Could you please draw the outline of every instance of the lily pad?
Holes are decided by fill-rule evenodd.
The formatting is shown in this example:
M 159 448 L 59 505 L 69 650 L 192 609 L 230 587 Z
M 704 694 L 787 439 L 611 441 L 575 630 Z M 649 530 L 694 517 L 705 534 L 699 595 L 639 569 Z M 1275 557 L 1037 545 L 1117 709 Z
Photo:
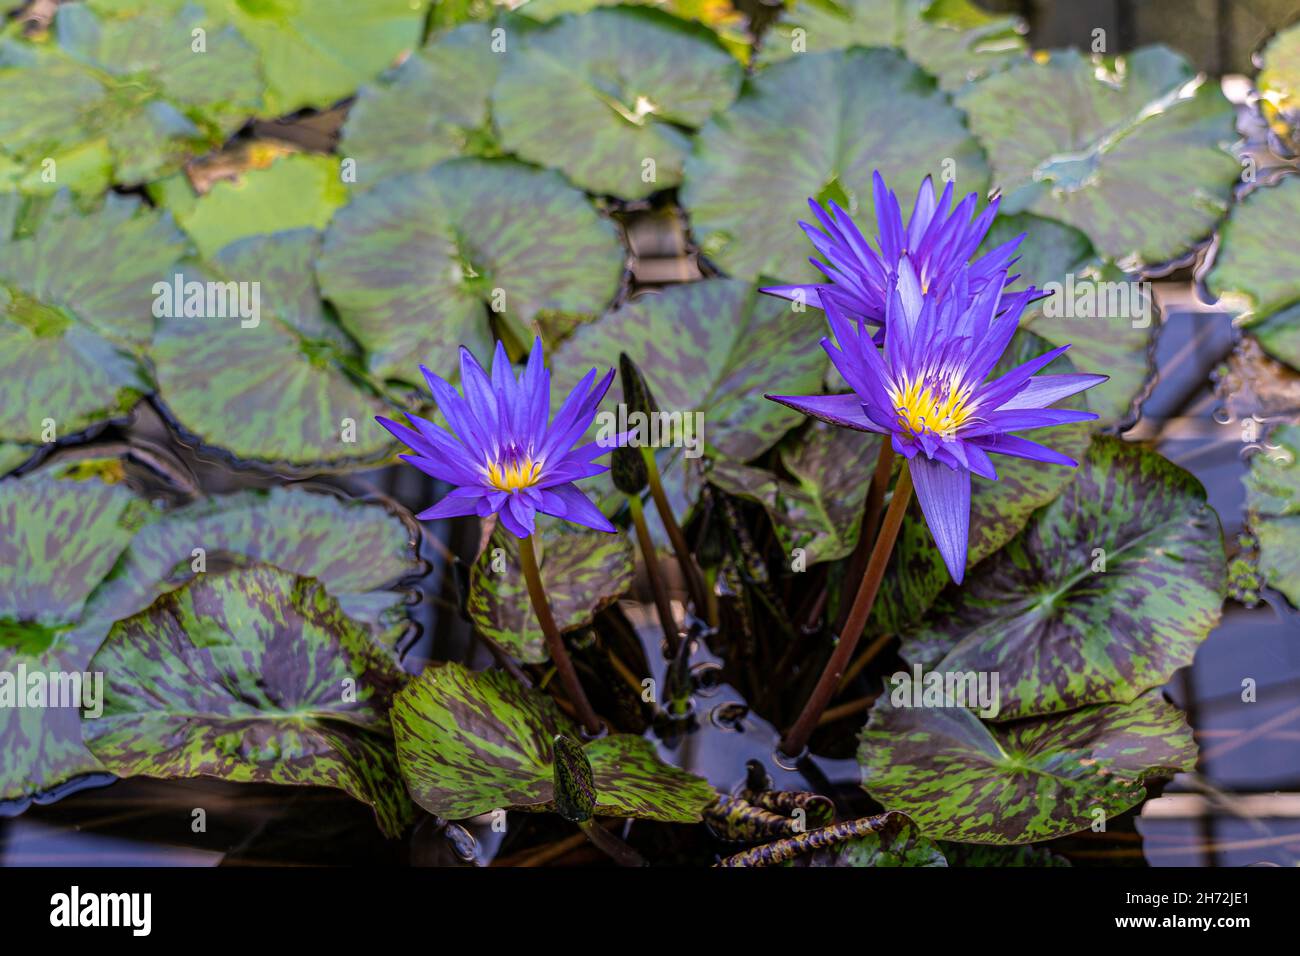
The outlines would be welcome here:
M 148 309 L 153 282 L 170 272 L 183 247 L 183 239 L 167 219 L 131 200 L 109 195 L 97 211 L 81 213 L 64 197 L 57 198 L 31 231 L 17 229 L 18 197 L 0 197 L 0 377 L 8 391 L 0 402 L 0 439 L 29 445 L 67 437 L 98 423 L 124 415 L 151 387 L 133 351 L 147 341 L 153 329 Z
M 504 57 L 492 51 L 488 26 L 468 23 L 438 37 L 382 80 L 362 88 L 349 112 L 338 149 L 340 156 L 355 161 L 356 185 L 366 188 L 392 175 L 423 171 L 442 161 L 475 151 L 475 146 L 490 141 L 489 96 Z
M 106 576 L 148 515 L 147 508 L 126 487 L 95 481 L 60 480 L 45 472 L 0 481 L 0 672 L 14 680 L 22 667 L 30 674 L 83 673 L 104 633 L 93 634 L 76 627 L 86 601 L 96 584 Z M 24 810 L 31 798 L 70 790 L 87 775 L 102 774 L 104 769 L 82 744 L 79 709 L 75 706 L 17 707 L 15 699 L 0 707 L 0 750 L 6 757 L 0 765 L 0 816 Z M 18 684 L 10 691 L 25 696 L 27 688 Z
M 492 94 L 492 109 L 505 147 L 525 159 L 561 170 L 576 185 L 591 192 L 636 199 L 678 184 L 689 141 L 684 131 L 694 129 L 732 101 L 741 83 L 742 69 L 710 30 L 649 7 L 600 8 L 577 16 L 561 17 L 523 37 L 520 51 L 508 57 Z
M 1251 327 L 1269 353 L 1293 366 L 1300 367 L 1300 255 L 1295 250 L 1294 224 L 1300 213 L 1300 177 L 1289 176 L 1272 185 L 1255 188 L 1234 208 L 1223 228 L 1214 263 L 1205 280 L 1208 290 L 1226 306 L 1243 314 L 1243 324 Z
M 807 197 L 834 198 L 861 223 L 875 221 L 871 174 L 877 169 L 907 202 L 927 173 L 939 179 L 952 170 L 960 192 L 983 192 L 989 179 L 983 150 L 967 130 L 964 117 L 930 76 L 893 49 L 857 49 L 802 54 L 759 72 L 732 106 L 712 119 L 700 132 L 685 171 L 681 195 L 700 249 L 729 275 L 746 279 L 764 276 L 792 281 L 819 276 L 806 261 L 811 250 L 796 223 L 807 215 Z
M 1289 140 L 1292 150 L 1300 148 L 1300 88 L 1300 23 L 1277 33 L 1260 54 L 1261 68 L 1255 83 L 1259 93 L 1261 109 L 1273 132 L 1285 141 Z
M 379 504 L 339 498 L 329 493 L 313 493 L 297 485 L 214 497 L 167 513 L 134 536 L 108 580 L 97 589 L 90 602 L 89 614 L 111 623 L 146 609 L 160 594 L 176 589 L 196 575 L 196 560 L 203 559 L 197 572 L 210 573 L 232 566 L 265 563 L 321 582 L 349 618 L 369 628 L 373 637 L 389 647 L 409 628 L 404 595 L 392 589 L 397 583 L 422 571 L 415 525 Z
M 702 413 L 704 423 L 700 453 L 745 462 L 759 456 L 804 419 L 800 414 L 761 397 L 773 389 L 792 394 L 817 391 L 826 367 L 825 354 L 818 344 L 823 320 L 820 311 L 792 312 L 788 303 L 758 293 L 748 284 L 732 280 L 709 280 L 666 288 L 662 293 L 645 295 L 577 331 L 558 348 L 553 360 L 554 394 L 564 394 L 591 368 L 616 368 L 620 352 L 625 352 L 643 372 L 662 413 Z M 616 380 L 601 407 L 613 411 L 622 400 L 620 384 Z
M 396 837 L 413 813 L 401 789 L 388 720 L 388 703 L 405 675 L 315 580 L 265 566 L 199 576 L 183 587 L 163 595 L 145 611 L 116 625 L 90 665 L 106 676 L 103 716 L 84 720 L 83 729 L 92 752 L 114 774 L 177 778 L 211 776 L 234 781 L 335 787 L 372 806 L 384 834 Z
M 617 0 L 527 0 L 513 9 L 521 17 L 541 22 L 545 22 L 566 14 L 582 13 L 600 7 L 636 5 L 656 7 L 683 19 L 697 21 L 712 29 L 726 48 L 742 63 L 748 63 L 753 40 L 747 27 L 748 16 L 736 8 L 731 0 Z
M 214 184 L 211 191 L 172 211 L 182 229 L 193 238 L 200 256 L 211 257 L 235 241 L 260 235 L 304 229 L 323 230 L 336 210 L 348 200 L 347 186 L 342 182 L 338 158 L 315 155 L 298 154 L 281 157 L 264 168 L 254 168 L 242 173 L 237 180 L 223 180 Z
M 1225 559 L 1219 519 L 1206 502 L 1205 491 L 1194 477 L 1151 451 L 1099 436 L 1062 494 L 1036 514 L 1022 532 L 998 553 L 975 568 L 962 587 L 945 591 L 917 632 L 904 636 L 901 652 L 907 660 L 947 672 L 999 673 L 1002 720 L 1060 712 L 1092 704 L 1132 701 L 1149 689 L 1163 685 L 1178 668 L 1190 664 L 1196 650 L 1218 620 L 1225 591 Z
M 558 733 L 576 737 L 578 732 L 549 697 L 519 684 L 504 671 L 473 672 L 454 662 L 427 669 L 398 693 L 391 713 L 399 760 L 412 798 L 429 812 L 450 819 L 464 819 L 507 807 L 535 810 L 554 809 L 553 740 Z M 683 823 L 700 822 L 703 809 L 717 797 L 706 781 L 659 760 L 652 741 L 628 735 L 612 735 L 583 745 L 592 768 L 597 800 L 594 814 Z
M 1270 586 L 1283 593 L 1293 606 L 1300 608 L 1300 463 L 1300 426 L 1280 425 L 1267 438 L 1268 451 L 1253 455 L 1245 480 L 1250 527 L 1259 544 L 1259 566 Z
M 901 48 L 909 58 L 936 76 L 945 89 L 952 90 L 1025 56 L 1023 25 L 1016 17 L 991 14 L 964 0 L 847 0 L 833 4 L 820 0 L 794 0 L 765 34 L 759 58 L 762 63 L 779 61 L 802 53 L 859 46 L 891 46 Z
M 1087 235 L 1100 254 L 1131 269 L 1176 259 L 1209 235 L 1226 210 L 1241 169 L 1226 148 L 1236 139 L 1234 110 L 1215 83 L 1201 81 L 1188 63 L 1166 47 L 1148 47 L 1114 60 L 1088 59 L 1075 50 L 1054 51 L 1014 65 L 962 90 L 956 100 L 969 116 L 971 129 L 989 151 L 994 184 L 1003 191 L 1005 212 L 1028 211 L 1073 225 Z
M 322 291 L 337 309 L 343 325 L 367 351 L 368 370 L 381 377 L 418 382 L 420 363 L 449 376 L 457 366 L 459 345 L 486 350 L 489 308 L 499 307 L 499 317 L 519 340 L 531 342 L 534 322 L 555 314 L 577 322 L 596 316 L 613 299 L 619 287 L 625 259 L 614 225 L 597 214 L 586 198 L 555 173 L 504 160 L 461 159 L 446 162 L 425 173 L 395 177 L 358 196 L 337 213 L 327 233 L 318 268 Z
M 240 305 L 258 308 L 226 308 L 226 316 L 179 314 L 173 301 L 170 316 L 162 320 L 150 351 L 163 409 L 184 433 L 209 446 L 224 449 L 237 458 L 279 467 L 318 470 L 344 470 L 382 460 L 392 443 L 372 419 L 392 408 L 362 372 L 353 346 L 323 310 L 311 268 L 319 238 L 309 229 L 241 239 L 222 250 L 208 265 L 179 271 L 182 282 L 242 283 Z
M 542 581 L 558 627 L 564 632 L 589 626 L 594 616 L 630 588 L 635 572 L 633 548 L 626 535 L 571 530 L 548 522 L 534 539 Z M 524 663 L 540 663 L 548 658 L 543 634 L 531 604 L 518 557 L 518 538 L 498 528 L 471 569 L 468 613 L 477 627 Z
M 146 9 L 129 18 L 101 17 L 84 4 L 63 4 L 53 23 L 54 45 L 46 46 L 9 37 L 0 43 L 0 150 L 15 166 L 9 174 L 23 190 L 53 192 L 66 187 L 81 192 L 96 192 L 112 181 L 134 186 L 176 168 L 189 156 L 219 144 L 261 104 L 256 54 L 233 29 L 214 27 L 198 8 Z M 206 52 L 194 52 L 195 30 L 205 30 Z
M 858 755 L 864 789 L 887 808 L 907 813 L 929 838 L 980 844 L 1021 844 L 1051 839 L 1090 828 L 1095 822 L 1116 816 L 1144 800 L 1146 781 L 1195 769 L 1197 748 L 1183 714 L 1154 690 L 1129 703 L 1090 706 L 1068 713 L 996 726 L 985 724 L 964 707 L 894 707 L 887 692 L 878 699 L 861 737 Z

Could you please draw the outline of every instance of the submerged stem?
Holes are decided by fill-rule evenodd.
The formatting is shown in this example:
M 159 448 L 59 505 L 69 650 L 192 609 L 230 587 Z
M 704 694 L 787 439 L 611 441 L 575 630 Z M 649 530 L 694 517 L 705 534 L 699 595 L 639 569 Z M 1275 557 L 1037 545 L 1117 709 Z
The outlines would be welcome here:
M 638 495 L 628 495 L 629 506 L 637 538 L 642 554 L 649 582 L 665 639 L 669 658 L 676 656 L 680 639 L 668 595 L 661 577 L 654 544 L 647 526 L 641 501 Z
M 608 855 L 620 866 L 637 867 L 648 866 L 647 861 L 628 844 L 601 826 L 593 818 L 576 824 L 583 834 L 596 846 Z
M 519 540 L 519 554 L 531 602 L 544 634 L 549 654 L 567 694 L 576 711 L 585 731 L 590 735 L 598 735 L 603 725 L 594 712 L 579 680 L 555 621 L 543 586 L 531 536 Z
M 836 691 L 842 676 L 848 666 L 874 604 L 912 492 L 911 472 L 904 465 L 879 534 L 838 642 L 800 716 L 781 741 L 781 749 L 786 756 L 797 757 L 802 754 L 823 712 Z

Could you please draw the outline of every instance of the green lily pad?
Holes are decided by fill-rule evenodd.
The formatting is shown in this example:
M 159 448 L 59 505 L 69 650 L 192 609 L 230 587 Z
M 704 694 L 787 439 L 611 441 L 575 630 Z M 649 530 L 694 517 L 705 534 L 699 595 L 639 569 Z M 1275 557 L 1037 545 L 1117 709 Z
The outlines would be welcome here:
M 57 11 L 52 29 L 57 44 L 46 46 L 9 37 L 0 43 L 0 152 L 13 164 L 8 176 L 24 191 L 98 191 L 109 183 L 139 184 L 176 168 L 191 155 L 219 144 L 262 102 L 254 52 L 233 29 L 220 29 L 207 20 L 199 8 L 147 9 L 130 18 L 100 17 L 84 4 L 66 4 Z M 206 53 L 193 52 L 194 30 L 205 29 Z
M 393 175 L 423 171 L 442 161 L 476 151 L 476 146 L 490 141 L 489 97 L 504 57 L 492 52 L 488 26 L 468 23 L 442 35 L 407 60 L 387 78 L 362 88 L 349 112 L 338 149 L 340 156 L 355 161 L 356 185 L 365 188 Z
M 858 754 L 863 787 L 885 807 L 907 813 L 928 837 L 966 843 L 1007 845 L 1046 840 L 1084 830 L 1125 811 L 1144 800 L 1146 781 L 1195 769 L 1197 747 L 1182 713 L 1154 690 L 1127 704 L 1095 705 L 1064 714 L 995 726 L 984 724 L 966 707 L 892 707 L 889 692 L 880 696 L 862 733 Z
M 442 818 L 463 819 L 504 808 L 543 810 L 554 809 L 553 740 L 558 733 L 576 738 L 578 731 L 547 696 L 521 685 L 503 671 L 473 672 L 454 662 L 427 669 L 397 694 L 391 714 L 399 761 L 411 795 L 420 806 Z M 659 760 L 652 741 L 628 735 L 613 735 L 586 743 L 583 748 L 592 768 L 597 800 L 594 814 L 683 823 L 700 822 L 703 809 L 717 797 L 706 781 Z
M 627 535 L 591 531 L 575 531 L 558 524 L 544 523 L 540 535 L 533 535 L 541 577 L 558 627 L 563 633 L 590 625 L 595 614 L 612 603 L 631 586 L 635 573 L 633 548 Z M 540 663 L 548 658 L 543 634 L 531 604 L 518 556 L 518 538 L 498 528 L 471 568 L 468 613 L 477 627 L 524 663 Z
M 1205 491 L 1194 477 L 1151 451 L 1099 436 L 1062 494 L 1036 514 L 1022 532 L 998 553 L 975 568 L 961 587 L 945 591 L 917 632 L 903 636 L 902 654 L 907 660 L 948 672 L 999 673 L 1002 720 L 1060 712 L 1092 704 L 1131 701 L 1166 682 L 1176 669 L 1190 664 L 1196 650 L 1218 620 L 1225 591 L 1225 560 L 1219 519 L 1206 502 Z
M 1293 606 L 1300 607 L 1300 466 L 1296 463 L 1300 453 L 1300 426 L 1282 425 L 1272 430 L 1267 439 L 1268 450 L 1253 455 L 1245 479 L 1250 527 L 1259 544 L 1259 566 L 1269 585 L 1283 593 Z
M 1224 226 L 1213 264 L 1205 279 L 1208 290 L 1226 306 L 1243 314 L 1243 324 L 1252 328 L 1267 352 L 1295 367 L 1300 365 L 1300 256 L 1295 252 L 1294 223 L 1300 212 L 1300 177 L 1288 176 L 1274 185 L 1255 188 L 1233 210 Z
M 718 38 L 733 56 L 743 64 L 749 61 L 753 39 L 748 28 L 748 17 L 734 6 L 732 0 L 528 0 L 527 0 L 513 9 L 520 17 L 540 22 L 545 22 L 566 14 L 579 14 L 601 7 L 638 5 L 658 8 L 683 19 L 702 23 L 717 34 Z
M 183 585 L 196 574 L 196 549 L 202 548 L 202 573 L 211 573 L 231 566 L 264 563 L 319 581 L 338 602 L 346 616 L 368 628 L 374 638 L 389 647 L 409 628 L 404 595 L 392 589 L 397 583 L 422 571 L 417 528 L 377 503 L 350 500 L 291 486 L 213 497 L 167 513 L 134 536 L 111 575 L 93 594 L 87 613 L 111 624 L 146 609 L 159 595 Z
M 223 180 L 214 184 L 211 191 L 171 210 L 182 229 L 193 238 L 200 256 L 211 257 L 235 241 L 260 235 L 304 229 L 323 230 L 336 210 L 348 200 L 348 191 L 340 176 L 339 160 L 334 157 L 298 154 L 281 157 L 265 168 L 255 168 L 242 173 L 237 180 Z
M 1289 139 L 1292 150 L 1300 146 L 1300 137 L 1296 136 L 1300 128 L 1300 23 L 1278 32 L 1260 54 L 1261 68 L 1255 84 L 1259 93 L 1261 109 L 1272 130 L 1285 140 Z
M 179 316 L 172 301 L 171 315 L 161 320 L 150 353 L 163 409 L 181 431 L 204 444 L 226 450 L 238 459 L 307 470 L 344 470 L 384 459 L 393 443 L 372 419 L 392 409 L 361 372 L 352 344 L 324 312 L 311 267 L 320 240 L 310 229 L 241 239 L 225 248 L 204 266 L 180 271 L 182 282 L 240 282 L 244 312 L 228 307 L 226 317 Z
M 908 204 L 926 174 L 942 179 L 946 160 L 953 160 L 958 190 L 983 192 L 989 179 L 983 151 L 967 129 L 964 118 L 930 76 L 893 49 L 858 49 L 802 54 L 759 72 L 734 104 L 703 127 L 685 169 L 681 196 L 701 250 L 731 276 L 748 279 L 765 276 L 793 281 L 819 276 L 806 261 L 812 250 L 796 223 L 807 216 L 807 198 L 832 196 L 861 223 L 873 222 L 872 173 L 877 169 Z
M 940 842 L 940 847 L 951 867 L 1049 867 L 1056 868 L 1072 866 L 1069 860 L 1044 847 L 1024 844 L 1017 846 L 1001 846 Z
M 561 170 L 574 184 L 588 191 L 636 199 L 678 184 L 689 141 L 683 130 L 695 129 L 733 100 L 741 81 L 742 69 L 709 29 L 648 7 L 599 8 L 577 16 L 559 18 L 523 37 L 520 51 L 508 57 L 492 94 L 492 109 L 504 147 L 522 158 Z
M 153 327 L 148 308 L 153 282 L 170 272 L 183 247 L 182 237 L 167 220 L 133 200 L 109 195 L 98 210 L 82 214 L 63 196 L 38 218 L 33 231 L 18 227 L 18 197 L 0 197 L 0 379 L 10 391 L 0 403 L 0 439 L 30 445 L 67 437 L 97 423 L 124 415 L 151 387 L 132 350 L 149 339 Z
M 0 477 L 4 476 L 29 460 L 36 452 L 35 447 L 0 441 Z
M 1020 21 L 1016 17 L 990 14 L 966 0 L 845 0 L 836 4 L 820 0 L 794 0 L 765 34 L 759 62 L 774 62 L 804 53 L 860 46 L 891 46 L 901 48 L 909 58 L 936 76 L 944 89 L 952 90 L 1024 57 L 1026 47 Z
M 396 837 L 411 818 L 412 809 L 401 790 L 388 719 L 389 701 L 404 679 L 400 669 L 340 607 L 319 582 L 271 567 L 257 566 L 220 574 L 202 574 L 178 590 L 162 595 L 145 611 L 116 625 L 90 665 L 106 677 L 103 715 L 83 721 L 83 731 L 93 753 L 112 773 L 166 778 L 212 776 L 235 781 L 335 787 L 372 806 L 384 834 Z
M 787 866 L 868 868 L 873 867 L 946 867 L 948 863 L 943 852 L 935 842 L 921 835 L 917 824 L 903 813 L 890 812 L 882 829 L 790 861 Z
M 445 162 L 425 173 L 393 178 L 360 195 L 334 216 L 317 266 L 322 290 L 338 311 L 342 324 L 367 351 L 368 369 L 377 376 L 420 382 L 419 365 L 450 375 L 457 366 L 459 345 L 486 350 L 489 310 L 495 306 L 515 337 L 531 343 L 534 322 L 556 314 L 576 321 L 595 317 L 613 299 L 620 285 L 625 259 L 615 228 L 557 174 L 505 160 L 462 159 Z
M 1113 60 L 1090 60 L 1074 50 L 1058 51 L 1016 64 L 960 91 L 956 100 L 969 116 L 971 129 L 990 152 L 994 185 L 1002 189 L 1006 212 L 1028 211 L 1064 222 L 1084 231 L 1100 254 L 1131 269 L 1176 259 L 1209 235 L 1226 210 L 1241 169 L 1226 148 L 1236 139 L 1234 110 L 1214 82 L 1199 82 L 1191 65 L 1166 47 L 1149 47 Z
M 147 509 L 126 487 L 95 481 L 60 480 L 41 472 L 0 481 L 0 674 L 17 675 L 22 667 L 32 674 L 84 672 L 104 632 L 94 635 L 76 627 L 84 605 L 97 583 L 107 575 L 147 516 Z M 83 745 L 77 706 L 17 707 L 12 700 L 0 707 L 0 750 L 6 757 L 0 765 L 0 814 L 24 809 L 31 796 L 59 791 L 84 776 L 105 771 Z M 13 690 L 24 695 L 27 688 L 18 684 Z
M 325 108 L 348 96 L 391 66 L 419 44 L 428 5 L 426 0 L 367 0 L 362 6 L 348 0 L 89 0 L 94 8 L 115 13 L 160 8 L 174 10 L 184 7 L 206 14 L 201 19 L 210 30 L 217 25 L 238 31 L 256 53 L 249 72 L 265 78 L 266 102 L 259 115 L 280 116 L 305 108 Z

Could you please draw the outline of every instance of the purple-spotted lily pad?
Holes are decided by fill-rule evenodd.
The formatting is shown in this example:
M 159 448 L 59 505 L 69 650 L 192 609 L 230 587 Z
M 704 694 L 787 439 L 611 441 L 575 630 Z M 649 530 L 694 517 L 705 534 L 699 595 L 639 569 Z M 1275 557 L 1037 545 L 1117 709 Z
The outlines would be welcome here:
M 569 530 L 567 526 L 547 522 L 534 537 L 540 573 L 555 620 L 562 633 L 590 625 L 594 615 L 629 589 L 635 573 L 634 556 L 630 538 L 621 534 Z M 468 612 L 477 627 L 524 663 L 539 663 L 547 659 L 544 637 L 532 606 L 518 558 L 518 538 L 498 528 L 471 569 Z
M 391 714 L 398 756 L 411 797 L 429 812 L 449 819 L 464 819 L 500 809 L 554 810 L 553 740 L 557 734 L 579 737 L 575 727 L 546 695 L 522 686 L 503 671 L 473 672 L 456 663 L 431 667 L 397 694 Z M 661 760 L 652 741 L 631 735 L 616 734 L 585 743 L 583 749 L 591 765 L 596 793 L 595 815 L 684 823 L 700 822 L 703 809 L 717 798 L 708 782 Z
M 199 575 L 182 588 L 163 594 L 149 608 L 115 626 L 90 665 L 106 677 L 103 715 L 83 720 L 83 732 L 94 755 L 115 775 L 172 778 L 211 776 L 234 781 L 335 787 L 372 806 L 384 834 L 397 836 L 414 812 L 401 788 L 388 718 L 389 702 L 405 676 L 364 627 L 351 620 L 319 582 L 266 566 L 253 566 L 224 573 Z
M 1245 477 L 1250 528 L 1258 541 L 1260 570 L 1268 584 L 1284 594 L 1293 606 L 1300 607 L 1300 462 L 1300 426 L 1284 425 L 1276 428 L 1268 435 L 1266 448 L 1252 456 L 1249 471 Z
M 946 590 L 918 630 L 903 637 L 902 654 L 908 661 L 947 672 L 998 673 L 1001 687 L 998 720 L 1057 713 L 1093 704 L 1133 701 L 1149 689 L 1163 685 L 1177 669 L 1190 664 L 1196 650 L 1218 620 L 1225 591 L 1225 554 L 1219 521 L 1196 478 L 1154 453 L 1116 439 L 1097 437 L 1066 490 L 1036 514 L 1020 534 L 996 554 L 973 569 L 962 587 Z
M 1146 798 L 1146 781 L 1195 769 L 1197 748 L 1183 714 L 1154 690 L 1129 703 L 1096 705 L 1061 714 L 998 725 L 983 724 L 973 712 L 961 706 L 894 706 L 888 689 L 877 701 L 861 735 L 858 756 L 864 788 L 886 808 L 907 813 L 927 837 L 963 843 L 1009 845 L 1047 840 L 1088 829 L 1133 807 Z

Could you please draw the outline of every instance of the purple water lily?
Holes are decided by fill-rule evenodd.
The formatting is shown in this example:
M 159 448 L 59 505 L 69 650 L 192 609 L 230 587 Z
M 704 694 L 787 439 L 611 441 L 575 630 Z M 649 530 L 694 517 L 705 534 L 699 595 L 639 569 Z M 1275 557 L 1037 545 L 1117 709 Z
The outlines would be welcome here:
M 617 530 L 574 483 L 609 469 L 592 461 L 611 449 L 595 442 L 574 446 L 589 428 L 614 375 L 612 368 L 598 383 L 594 368 L 579 382 L 550 421 L 550 374 L 545 367 L 541 342 L 538 338 L 517 380 L 501 342 L 496 345 L 490 376 L 467 348 L 461 348 L 461 394 L 439 376 L 420 366 L 436 402 L 450 427 L 450 432 L 419 416 L 408 414 L 413 429 L 379 416 L 378 421 L 414 453 L 399 456 L 428 475 L 456 486 L 443 500 L 415 516 L 423 521 L 465 515 L 499 515 L 504 527 L 521 539 L 531 535 L 539 512 L 609 533 Z
M 949 213 L 954 187 L 950 180 L 937 200 L 931 178 L 927 177 L 919 189 L 913 213 L 905 227 L 896 195 L 888 189 L 878 171 L 872 175 L 878 227 L 877 250 L 870 245 L 847 213 L 832 201 L 828 211 L 811 198 L 808 203 L 824 232 L 805 222 L 799 223 L 825 262 L 811 257 L 809 261 L 827 277 L 827 282 L 766 287 L 761 291 L 823 309 L 830 300 L 845 314 L 876 326 L 885 324 L 888 293 L 903 262 L 910 264 L 924 294 L 941 300 L 948 295 L 955 279 L 982 242 L 996 216 L 1000 199 L 995 199 L 978 217 L 971 219 L 979 197 L 973 192 Z M 966 288 L 974 295 L 995 278 L 1002 283 L 1012 283 L 1018 276 L 1005 275 L 1025 234 L 1020 234 L 970 263 L 966 273 Z
M 1040 293 L 1036 290 L 1008 293 L 1000 276 L 984 276 L 978 291 L 972 289 L 974 266 L 954 272 L 951 294 L 941 299 L 925 293 L 909 259 L 900 260 L 897 280 L 886 298 L 884 349 L 878 349 L 861 318 L 849 318 L 834 297 L 821 300 L 835 341 L 823 337 L 822 344 L 853 393 L 827 396 L 766 396 L 776 401 L 833 424 L 888 436 L 896 453 L 907 457 L 917 497 L 952 578 L 960 584 L 966 564 L 972 473 L 994 480 L 998 479 L 989 452 L 1072 467 L 1078 462 L 1013 432 L 1097 418 L 1090 412 L 1047 408 L 1054 402 L 1105 381 L 1107 376 L 1088 374 L 1035 375 L 1069 347 L 1060 346 L 992 380 L 986 380 L 1012 339 L 1026 304 Z

